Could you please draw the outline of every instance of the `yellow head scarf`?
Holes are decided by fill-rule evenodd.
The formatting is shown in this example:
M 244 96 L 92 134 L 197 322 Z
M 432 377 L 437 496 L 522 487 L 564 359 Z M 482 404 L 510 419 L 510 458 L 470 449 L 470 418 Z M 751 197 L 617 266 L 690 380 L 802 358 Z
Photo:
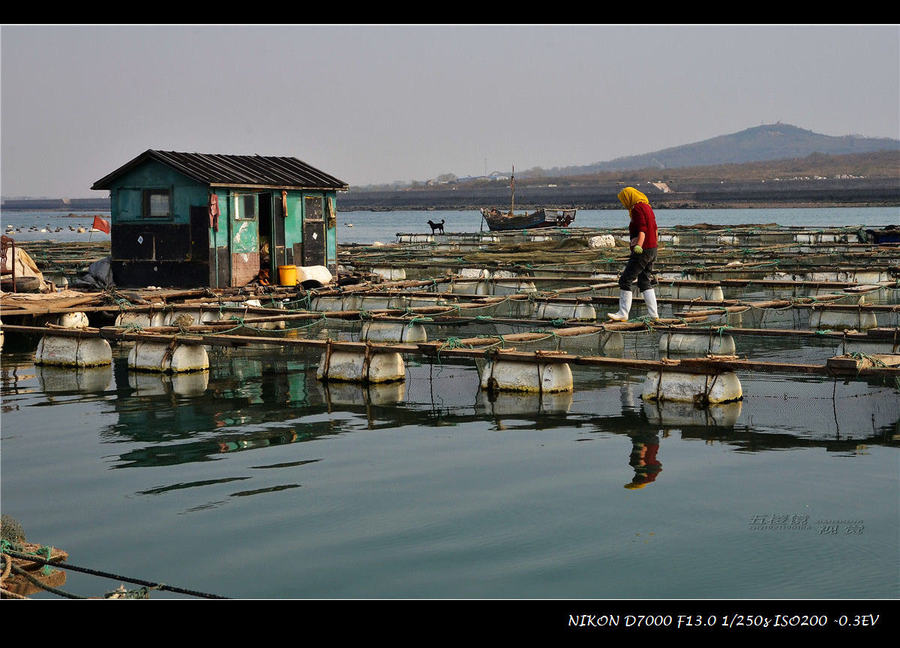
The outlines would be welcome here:
M 645 195 L 632 187 L 627 187 L 618 193 L 617 197 L 630 214 L 635 205 L 639 203 L 644 203 L 649 204 L 649 201 Z

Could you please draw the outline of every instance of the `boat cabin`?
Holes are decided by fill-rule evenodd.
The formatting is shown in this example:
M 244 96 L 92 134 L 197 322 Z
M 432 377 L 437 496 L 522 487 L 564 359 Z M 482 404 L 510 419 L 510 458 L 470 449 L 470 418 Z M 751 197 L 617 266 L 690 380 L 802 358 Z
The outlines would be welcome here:
M 278 266 L 325 266 L 335 275 L 337 262 L 336 221 L 336 192 L 348 190 L 348 184 L 293 157 L 277 157 L 188 153 L 148 150 L 93 184 L 92 190 L 109 190 L 111 211 L 111 268 L 117 286 L 222 287 L 244 286 L 255 279 L 278 284 Z

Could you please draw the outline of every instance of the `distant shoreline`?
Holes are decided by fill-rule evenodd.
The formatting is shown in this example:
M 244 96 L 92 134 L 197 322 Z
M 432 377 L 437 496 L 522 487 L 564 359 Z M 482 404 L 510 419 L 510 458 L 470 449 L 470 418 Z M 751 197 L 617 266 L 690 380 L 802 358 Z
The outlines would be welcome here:
M 676 191 L 660 189 L 651 183 L 635 183 L 656 209 L 739 209 L 900 207 L 900 179 L 891 179 L 845 181 L 841 180 L 728 183 L 707 182 L 681 186 Z M 339 212 L 438 211 L 466 211 L 489 207 L 507 209 L 511 202 L 510 189 L 504 182 L 498 186 L 484 187 L 443 186 L 384 191 L 366 191 L 352 190 L 338 194 L 337 205 Z M 606 182 L 592 185 L 574 185 L 517 184 L 515 194 L 515 209 L 523 211 L 542 207 L 573 208 L 584 210 L 622 209 L 615 196 L 625 183 Z M 72 217 L 83 217 L 85 212 L 111 212 L 110 198 L 100 199 L 15 199 L 2 201 L 2 210 L 64 212 Z

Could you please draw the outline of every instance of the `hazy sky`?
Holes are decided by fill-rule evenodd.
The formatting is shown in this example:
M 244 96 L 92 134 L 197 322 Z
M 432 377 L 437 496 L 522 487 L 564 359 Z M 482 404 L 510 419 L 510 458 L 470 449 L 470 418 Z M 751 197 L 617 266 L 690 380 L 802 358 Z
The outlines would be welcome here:
M 824 134 L 900 138 L 900 28 L 896 25 L 844 26 L 463 26 L 138 26 L 2 25 L 2 192 L 3 196 L 101 197 L 107 194 L 89 190 L 92 183 L 149 148 L 190 152 L 294 156 L 353 185 L 428 179 L 447 172 L 462 176 L 500 170 L 585 164 L 680 145 L 779 121 Z

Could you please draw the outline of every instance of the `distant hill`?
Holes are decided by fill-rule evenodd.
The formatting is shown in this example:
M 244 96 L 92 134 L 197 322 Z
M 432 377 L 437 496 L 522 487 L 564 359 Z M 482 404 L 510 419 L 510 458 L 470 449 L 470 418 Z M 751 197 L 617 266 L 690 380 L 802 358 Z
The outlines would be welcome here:
M 645 154 L 617 158 L 606 162 L 599 162 L 588 165 L 539 170 L 535 169 L 521 174 L 552 176 L 582 175 L 610 171 L 653 168 L 662 169 L 744 163 L 803 158 L 815 153 L 830 155 L 854 154 L 888 150 L 900 150 L 900 140 L 887 138 L 871 138 L 854 135 L 840 136 L 823 135 L 791 125 L 776 123 L 751 128 L 735 133 Z

